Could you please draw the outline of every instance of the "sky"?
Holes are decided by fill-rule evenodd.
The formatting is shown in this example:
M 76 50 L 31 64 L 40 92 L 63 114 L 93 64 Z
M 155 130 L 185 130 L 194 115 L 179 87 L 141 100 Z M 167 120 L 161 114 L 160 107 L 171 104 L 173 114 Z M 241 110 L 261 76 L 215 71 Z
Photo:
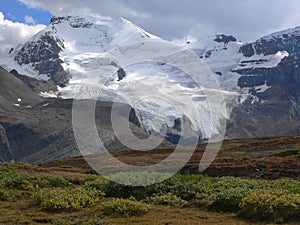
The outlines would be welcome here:
M 193 37 L 197 39 L 217 34 L 229 34 L 235 36 L 239 41 L 248 42 L 254 41 L 260 37 L 276 31 L 293 27 L 300 25 L 300 0 L 294 0 L 184 0 L 84 0 L 15 0 L 0 0 L 0 43 L 2 47 L 0 50 L 0 55 L 5 53 L 11 47 L 24 42 L 30 37 L 47 25 L 53 15 L 86 15 L 100 17 L 123 17 L 130 20 L 147 31 L 153 34 L 168 40 L 183 39 L 187 39 Z

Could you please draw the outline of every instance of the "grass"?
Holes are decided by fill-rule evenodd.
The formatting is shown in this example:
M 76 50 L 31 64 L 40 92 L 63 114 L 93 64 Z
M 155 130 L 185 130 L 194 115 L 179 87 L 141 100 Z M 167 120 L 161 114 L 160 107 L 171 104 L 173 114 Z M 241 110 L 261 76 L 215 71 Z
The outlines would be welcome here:
M 116 216 L 112 217 L 104 214 L 100 206 L 98 205 L 92 208 L 80 211 L 71 211 L 62 213 L 60 212 L 47 212 L 35 207 L 28 207 L 28 202 L 24 200 L 20 200 L 16 202 L 2 203 L 0 205 L 0 224 L 20 224 L 24 225 L 51 224 L 98 224 L 97 221 L 101 224 L 187 224 L 185 225 L 194 224 L 209 225 L 214 224 L 225 225 L 234 225 L 239 224 L 244 225 L 249 224 L 249 222 L 241 220 L 231 213 L 223 213 L 209 212 L 204 210 L 200 210 L 196 208 L 190 208 L 180 209 L 169 207 L 158 206 L 152 209 L 146 214 L 142 216 L 134 216 L 128 217 Z
M 146 187 L 130 187 L 116 184 L 99 177 L 85 162 L 81 157 L 50 162 L 40 165 L 33 165 L 18 163 L 0 163 L 0 224 L 81 224 L 85 225 L 100 224 L 224 224 L 264 224 L 281 223 L 300 224 L 298 214 L 300 187 L 300 162 L 299 157 L 300 141 L 299 137 L 281 137 L 277 138 L 249 139 L 225 141 L 217 158 L 209 168 L 202 174 L 192 174 L 197 166 L 205 145 L 199 145 L 193 157 L 181 173 L 162 183 Z M 152 163 L 165 157 L 172 151 L 167 149 L 160 149 L 152 152 L 137 152 L 133 151 L 115 152 L 115 156 L 129 163 L 141 162 Z M 84 193 L 83 203 L 71 204 L 80 200 L 77 193 Z M 272 211 L 265 206 L 269 204 L 267 199 L 273 199 Z M 38 193 L 43 194 L 36 201 L 33 197 Z M 250 210 L 256 205 L 262 205 L 255 210 Z M 125 173 L 119 179 L 127 179 Z M 143 176 L 133 176 L 137 179 Z M 65 201 L 69 204 L 66 208 Z M 287 214 L 282 210 L 288 210 Z M 44 199 L 46 203 L 42 205 Z
M 203 175 L 177 175 L 161 183 L 145 187 L 133 187 L 117 184 L 95 175 L 85 174 L 85 180 L 78 184 L 65 183 L 65 177 L 56 175 L 54 180 L 49 174 L 45 174 L 45 170 L 40 174 L 32 174 L 28 173 L 30 166 L 27 165 L 28 172 L 22 166 L 22 172 L 18 171 L 17 166 L 11 163 L 11 167 L 0 167 L 0 173 L 2 177 L 1 190 L 6 192 L 8 198 L 3 198 L 0 204 L 0 224 L 136 224 L 250 224 L 243 217 L 249 218 L 243 215 L 259 203 L 259 199 L 268 199 L 273 197 L 273 203 L 277 210 L 275 215 L 267 208 L 268 215 L 264 217 L 257 216 L 257 221 L 278 222 L 299 222 L 297 210 L 299 210 L 300 182 L 295 180 L 283 179 L 270 181 L 264 180 L 252 180 L 230 177 L 210 177 Z M 26 182 L 10 183 L 15 177 Z M 254 219 L 256 214 L 261 216 L 261 212 L 251 211 Z M 262 202 L 261 210 L 265 210 L 266 203 Z M 126 174 L 122 174 L 119 179 L 127 179 Z M 289 217 L 284 217 L 285 214 L 283 210 L 287 210 Z M 138 176 L 129 176 L 138 179 L 145 176 Z M 23 183 L 32 188 L 23 188 Z M 261 196 L 255 199 L 251 196 Z M 5 179 L 6 173 L 10 177 Z M 7 181 L 11 186 L 6 186 Z M 245 208 L 241 207 L 244 203 Z

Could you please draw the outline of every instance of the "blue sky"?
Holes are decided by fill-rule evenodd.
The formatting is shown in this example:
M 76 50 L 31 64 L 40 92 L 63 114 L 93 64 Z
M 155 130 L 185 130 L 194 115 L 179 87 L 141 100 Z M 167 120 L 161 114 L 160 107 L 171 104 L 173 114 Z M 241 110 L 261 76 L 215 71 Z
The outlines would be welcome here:
M 50 12 L 40 8 L 30 8 L 17 0 L 0 0 L 0 11 L 4 14 L 5 18 L 14 22 L 17 22 L 26 23 L 25 18 L 25 16 L 31 16 L 34 20 L 36 24 L 43 24 L 48 25 L 52 16 Z

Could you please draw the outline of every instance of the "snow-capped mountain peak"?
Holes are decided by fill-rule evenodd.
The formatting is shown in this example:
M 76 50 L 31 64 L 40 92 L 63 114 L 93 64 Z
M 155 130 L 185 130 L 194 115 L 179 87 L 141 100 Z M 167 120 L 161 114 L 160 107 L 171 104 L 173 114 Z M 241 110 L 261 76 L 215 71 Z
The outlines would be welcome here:
M 174 129 L 176 121 L 181 118 L 191 122 L 193 131 L 200 132 L 203 138 L 210 137 L 218 131 L 218 126 L 208 131 L 207 127 L 211 127 L 211 116 L 207 106 L 207 100 L 202 91 L 211 86 L 211 79 L 207 79 L 198 90 L 192 85 L 188 75 L 179 69 L 160 62 L 141 62 L 130 65 L 120 65 L 116 59 L 109 57 L 114 49 L 121 52 L 123 57 L 133 57 L 137 60 L 140 53 L 144 57 L 162 49 L 166 41 L 151 34 L 124 18 L 112 19 L 71 16 L 53 17 L 48 27 L 40 32 L 23 45 L 11 52 L 11 59 L 5 68 L 16 69 L 19 73 L 40 79 L 49 79 L 58 85 L 59 95 L 65 98 L 98 98 L 101 89 L 101 99 L 111 101 L 117 96 L 124 96 L 131 98 L 151 96 L 155 93 L 181 107 L 181 112 L 176 111 L 168 104 L 160 104 L 158 109 L 157 99 L 153 98 L 147 99 L 148 104 L 138 104 L 134 106 L 139 113 L 145 129 L 159 133 L 162 127 L 166 125 L 170 129 Z M 219 83 L 222 90 L 216 90 L 226 95 L 229 106 L 243 94 L 254 94 L 256 98 L 271 88 L 274 79 L 269 71 L 276 67 L 293 53 L 298 38 L 289 39 L 284 33 L 297 35 L 299 28 L 274 34 L 271 37 L 281 37 L 285 39 L 263 38 L 253 43 L 241 43 L 234 36 L 222 34 L 201 39 L 177 46 L 191 52 L 204 62 L 214 74 L 214 80 Z M 187 60 L 184 55 L 179 54 L 176 59 L 179 63 Z M 147 41 L 156 41 L 152 48 L 144 48 Z M 193 108 L 197 111 L 186 110 Z M 214 121 L 215 126 L 219 121 Z
M 24 44 L 12 51 L 10 55 L 13 61 L 8 60 L 3 66 L 8 69 L 17 69 L 20 73 L 28 76 L 46 80 L 51 79 L 60 86 L 65 86 L 72 75 L 65 71 L 62 65 L 64 62 L 63 57 L 70 54 L 89 53 L 93 52 L 98 53 L 102 53 L 108 51 L 116 46 L 120 46 L 135 42 L 141 41 L 144 39 L 160 39 L 123 18 L 113 19 L 102 19 L 91 17 L 67 16 L 57 16 L 52 18 L 48 27 L 38 33 Z

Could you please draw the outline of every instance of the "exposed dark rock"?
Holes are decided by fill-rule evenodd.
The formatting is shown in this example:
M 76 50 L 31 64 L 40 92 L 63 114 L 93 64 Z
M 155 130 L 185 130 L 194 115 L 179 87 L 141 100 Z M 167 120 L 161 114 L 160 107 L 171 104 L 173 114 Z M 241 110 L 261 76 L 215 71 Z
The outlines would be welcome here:
M 243 45 L 240 50 L 240 51 L 244 56 L 249 57 L 255 54 L 255 53 L 258 54 L 269 55 L 277 53 L 279 51 L 286 51 L 290 53 L 290 54 L 299 52 L 300 46 L 300 34 L 296 29 L 294 32 L 283 34 L 282 35 L 276 34 L 265 37 L 257 40 L 256 42 Z
M 239 106 L 233 109 L 230 120 L 227 126 L 227 137 L 231 138 L 244 137 L 260 137 L 271 136 L 294 135 L 300 135 L 300 103 L 299 99 L 300 95 L 300 38 L 299 29 L 290 30 L 286 33 L 282 32 L 267 36 L 256 41 L 256 42 L 243 45 L 240 49 L 244 56 L 249 57 L 255 54 L 259 54 L 268 55 L 275 54 L 279 51 L 288 51 L 288 56 L 284 57 L 277 66 L 269 68 L 246 68 L 233 71 L 242 75 L 238 81 L 238 86 L 242 88 L 246 87 L 249 88 L 251 93 L 259 99 L 249 99 Z M 264 84 L 270 87 L 266 90 L 261 92 L 256 90 L 258 86 Z M 251 62 L 244 59 L 241 64 Z M 263 63 L 262 61 L 256 60 L 255 64 Z
M 93 23 L 88 21 L 85 19 L 81 17 L 69 16 L 60 16 L 56 17 L 52 17 L 50 21 L 51 25 L 53 25 L 61 23 L 65 21 L 68 21 L 71 27 L 74 28 L 89 28 L 94 25 L 93 24 Z
M 50 32 L 46 32 L 45 34 L 40 37 L 37 41 L 31 42 L 27 42 L 15 55 L 14 59 L 19 65 L 28 64 L 32 64 L 33 68 L 39 72 L 39 74 L 46 74 L 49 78 L 53 80 L 56 85 L 64 86 L 68 82 L 70 78 L 61 65 L 62 61 L 59 57 L 59 54 L 64 46 L 62 41 L 57 39 L 52 36 Z
M 180 118 L 175 119 L 174 121 L 174 125 L 171 127 L 167 127 L 165 139 L 174 144 L 189 145 L 195 145 L 195 144 L 203 142 L 201 135 L 201 134 L 194 132 L 193 134 L 191 128 L 192 127 L 192 123 L 189 119 L 189 118 L 184 115 Z M 184 134 L 182 132 L 189 132 Z
M 297 66 L 300 65 L 300 59 L 293 54 L 289 55 L 291 56 L 286 57 L 280 62 L 278 66 L 270 68 L 250 68 L 235 70 L 233 71 L 242 75 L 238 81 L 238 86 L 242 88 L 245 87 L 254 88 L 257 86 L 265 84 L 272 87 L 263 94 L 259 94 L 261 98 L 264 95 L 269 98 L 273 98 L 271 94 L 279 93 L 283 96 L 284 95 L 299 96 L 300 74 L 300 67 Z
M 118 77 L 118 81 L 122 80 L 126 75 L 126 72 L 121 68 L 117 71 Z
M 252 44 L 247 44 L 243 45 L 240 49 L 240 52 L 243 53 L 244 56 L 246 57 L 250 57 L 254 55 L 255 53 L 255 51 Z
M 254 72 L 252 73 L 256 75 L 252 75 L 251 71 L 255 71 L 255 69 L 251 69 L 248 69 L 250 70 L 246 72 L 250 72 L 250 74 L 248 75 L 244 75 L 239 78 L 238 82 L 238 86 L 242 88 L 247 87 L 254 87 L 265 84 L 266 80 L 266 76 L 265 73 L 261 72 Z M 256 69 L 257 70 L 262 70 L 264 71 L 266 69 Z
M 230 35 L 228 36 L 229 35 L 219 34 L 221 35 L 216 35 L 216 39 L 215 37 L 214 41 L 219 42 L 225 43 L 226 44 L 230 42 L 235 42 L 237 41 L 236 38 Z

